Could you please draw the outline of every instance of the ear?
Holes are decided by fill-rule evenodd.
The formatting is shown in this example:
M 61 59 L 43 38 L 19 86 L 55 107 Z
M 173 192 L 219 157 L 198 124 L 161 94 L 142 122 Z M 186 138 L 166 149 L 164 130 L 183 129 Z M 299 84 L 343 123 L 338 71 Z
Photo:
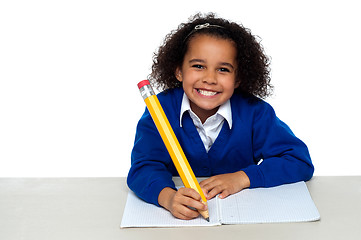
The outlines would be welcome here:
M 182 82 L 183 78 L 182 80 L 182 73 L 180 68 L 178 66 L 175 71 L 175 75 L 178 81 Z
M 238 80 L 236 80 L 234 87 L 234 89 L 238 88 L 240 85 L 240 81 Z

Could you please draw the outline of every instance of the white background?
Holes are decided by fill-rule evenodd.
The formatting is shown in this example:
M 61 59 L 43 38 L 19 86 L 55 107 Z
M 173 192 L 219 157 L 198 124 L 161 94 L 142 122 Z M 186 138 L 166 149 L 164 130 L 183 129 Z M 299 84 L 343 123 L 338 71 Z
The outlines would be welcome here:
M 280 118 L 308 145 L 315 167 L 315 175 L 361 175 L 360 139 L 361 129 L 360 96 L 360 68 L 361 42 L 359 4 L 356 0 L 324 1 L 305 0 L 301 1 L 239 1 L 184 0 L 180 1 L 120 1 L 98 0 L 18 1 L 14 0 L 0 2 L 0 177 L 45 177 L 126 176 L 130 165 L 130 153 L 133 144 L 136 124 L 145 109 L 145 105 L 138 91 L 136 84 L 150 73 L 153 52 L 157 49 L 166 34 L 197 12 L 216 12 L 219 16 L 242 24 L 260 37 L 267 54 L 272 57 L 272 79 L 275 90 L 273 97 L 266 100 L 272 104 Z

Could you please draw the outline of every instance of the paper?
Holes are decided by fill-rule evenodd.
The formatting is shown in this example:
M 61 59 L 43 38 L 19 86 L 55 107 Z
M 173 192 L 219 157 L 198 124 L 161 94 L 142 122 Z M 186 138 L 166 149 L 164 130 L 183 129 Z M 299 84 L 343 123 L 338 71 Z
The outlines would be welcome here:
M 260 223 L 300 222 L 315 221 L 320 219 L 319 213 L 310 195 L 305 182 L 297 182 L 299 183 L 288 184 L 270 188 L 246 189 L 236 194 L 224 199 L 219 199 L 220 203 L 221 220 L 222 224 L 237 224 Z
M 163 208 L 145 202 L 139 198 L 131 191 L 128 194 L 128 196 L 122 219 L 121 227 L 165 227 L 188 226 L 205 226 L 220 225 L 219 218 L 217 212 L 216 198 L 206 202 L 208 203 L 208 205 L 210 218 L 210 222 L 208 222 L 203 218 L 201 216 L 195 219 L 189 220 L 183 220 L 175 218 L 171 213 Z
M 245 189 L 238 193 L 223 199 L 217 197 L 207 201 L 209 210 L 210 222 L 208 222 L 200 216 L 192 220 L 181 220 L 176 218 L 168 211 L 160 207 L 147 203 L 140 199 L 131 191 L 128 194 L 127 202 L 125 207 L 121 224 L 121 228 L 132 227 L 174 227 L 197 226 L 212 226 L 224 224 L 239 224 L 262 223 L 296 222 L 315 221 L 320 219 L 319 213 L 312 199 L 304 182 L 293 183 L 271 188 Z

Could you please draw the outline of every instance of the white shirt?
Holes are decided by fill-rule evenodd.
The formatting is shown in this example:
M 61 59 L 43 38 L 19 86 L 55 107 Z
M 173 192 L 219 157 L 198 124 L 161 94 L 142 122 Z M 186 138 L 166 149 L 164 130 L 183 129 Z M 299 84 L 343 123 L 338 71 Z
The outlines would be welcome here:
M 223 126 L 224 120 L 226 120 L 228 124 L 230 129 L 232 128 L 232 114 L 231 110 L 230 99 L 225 103 L 219 107 L 218 111 L 213 115 L 206 119 L 203 125 L 199 118 L 191 109 L 189 100 L 185 93 L 184 93 L 182 101 L 181 109 L 180 114 L 180 127 L 182 127 L 182 119 L 184 112 L 188 111 L 199 134 L 206 150 L 208 152 L 211 147 L 216 139 Z

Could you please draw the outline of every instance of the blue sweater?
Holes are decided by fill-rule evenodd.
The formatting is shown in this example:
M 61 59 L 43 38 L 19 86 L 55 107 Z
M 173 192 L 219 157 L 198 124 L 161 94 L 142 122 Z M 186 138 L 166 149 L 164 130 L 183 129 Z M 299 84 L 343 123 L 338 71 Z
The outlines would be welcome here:
M 210 150 L 207 152 L 188 112 L 183 115 L 181 128 L 179 123 L 182 99 L 184 91 L 181 87 L 158 94 L 158 98 L 193 170 L 197 177 L 205 177 L 244 170 L 250 180 L 250 188 L 263 187 L 270 187 L 300 181 L 307 181 L 312 177 L 314 169 L 306 145 L 294 135 L 288 126 L 277 117 L 272 107 L 267 103 L 259 99 L 245 97 L 239 94 L 234 94 L 231 98 L 232 122 L 232 129 L 225 123 Z M 149 113 L 146 109 L 137 126 L 134 146 L 131 155 L 131 166 L 127 180 L 129 188 L 145 201 L 158 205 L 158 196 L 161 190 L 166 187 L 175 188 L 172 177 L 178 175 L 172 161 Z

